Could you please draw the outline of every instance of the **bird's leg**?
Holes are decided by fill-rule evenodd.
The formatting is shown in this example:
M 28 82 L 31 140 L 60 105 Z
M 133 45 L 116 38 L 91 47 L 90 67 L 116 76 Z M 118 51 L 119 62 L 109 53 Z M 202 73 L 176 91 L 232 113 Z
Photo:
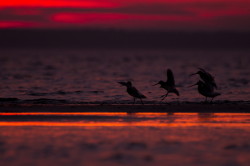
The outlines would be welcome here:
M 205 103 L 209 102 L 207 101 L 207 97 L 205 97 L 205 99 L 204 103 Z
M 135 104 L 136 100 L 136 98 L 134 98 L 134 100 L 133 104 Z
M 159 97 L 162 98 L 166 96 L 166 94 L 161 96 Z
M 214 97 L 213 97 L 210 102 L 211 104 L 213 101 Z
M 168 93 L 162 96 L 163 98 L 160 100 L 162 101 L 167 97 L 169 92 L 166 92 Z
M 141 98 L 140 97 L 141 104 L 143 104 L 144 106 L 144 104 Z

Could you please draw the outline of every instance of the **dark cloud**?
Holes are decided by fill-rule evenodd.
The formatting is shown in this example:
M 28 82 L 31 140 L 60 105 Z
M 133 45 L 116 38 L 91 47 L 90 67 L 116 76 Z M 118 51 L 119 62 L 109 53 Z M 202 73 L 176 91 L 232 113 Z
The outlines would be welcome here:
M 27 12 L 27 8 L 5 8 L 0 10 L 0 21 L 27 21 L 42 22 L 47 21 L 47 17 L 45 15 L 41 14 L 43 11 L 43 9 L 31 9 L 37 11 L 33 12 L 38 14 L 29 14 L 31 13 Z M 29 7 L 28 10 L 31 10 Z
M 214 27 L 218 29 L 225 29 L 225 27 L 229 30 L 247 31 L 249 31 L 250 29 L 250 13 L 247 15 L 238 15 L 228 16 L 219 16 L 214 18 L 214 19 L 210 21 L 213 22 Z

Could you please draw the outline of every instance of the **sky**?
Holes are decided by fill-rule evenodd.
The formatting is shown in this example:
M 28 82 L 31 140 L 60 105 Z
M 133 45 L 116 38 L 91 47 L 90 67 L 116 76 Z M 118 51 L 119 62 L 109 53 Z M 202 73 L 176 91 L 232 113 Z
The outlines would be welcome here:
M 80 0 L 6 0 L 0 2 L 0 29 L 21 28 L 44 28 L 49 29 L 58 28 L 62 29 L 73 28 L 121 29 L 139 29 L 161 30 L 194 31 L 198 30 L 205 31 L 250 31 L 250 0 L 163 0 Z

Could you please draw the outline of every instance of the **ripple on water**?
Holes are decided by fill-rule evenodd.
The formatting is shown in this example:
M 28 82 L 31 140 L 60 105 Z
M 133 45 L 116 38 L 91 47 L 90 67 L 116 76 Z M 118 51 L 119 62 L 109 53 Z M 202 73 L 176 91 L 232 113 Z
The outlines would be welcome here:
M 125 88 L 120 86 L 116 81 L 124 81 L 131 80 L 138 89 L 144 94 L 148 96 L 147 101 L 158 101 L 159 96 L 163 95 L 166 91 L 156 86 L 152 86 L 155 82 L 166 79 L 166 69 L 170 68 L 174 71 L 176 83 L 181 95 L 178 99 L 171 93 L 167 99 L 168 102 L 175 101 L 202 101 L 205 99 L 197 93 L 197 88 L 186 88 L 190 85 L 198 81 L 200 77 L 196 76 L 190 77 L 190 74 L 196 72 L 198 67 L 202 67 L 206 69 L 215 76 L 219 89 L 217 90 L 223 94 L 214 100 L 249 100 L 250 96 L 249 80 L 249 76 L 250 67 L 247 52 L 205 51 L 164 51 L 160 50 L 156 51 L 68 51 L 55 51 L 43 50 L 38 53 L 34 51 L 11 51 L 3 52 L 0 57 L 3 61 L 0 62 L 0 76 L 1 80 L 0 93 L 2 98 L 34 99 L 41 97 L 56 99 L 86 101 L 90 102 L 99 101 L 113 100 L 114 102 L 130 100 L 131 98 L 126 92 Z

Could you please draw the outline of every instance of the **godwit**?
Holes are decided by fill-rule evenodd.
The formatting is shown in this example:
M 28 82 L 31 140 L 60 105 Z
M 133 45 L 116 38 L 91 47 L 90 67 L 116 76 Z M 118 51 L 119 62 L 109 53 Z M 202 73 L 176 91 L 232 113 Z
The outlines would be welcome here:
M 192 76 L 198 74 L 200 77 L 204 82 L 204 83 L 212 85 L 212 87 L 216 88 L 217 90 L 217 85 L 216 84 L 213 76 L 208 72 L 201 68 L 199 68 L 199 71 L 193 74 L 190 75 Z
M 145 96 L 141 93 L 134 87 L 133 87 L 131 82 L 129 81 L 127 82 L 117 82 L 120 84 L 127 87 L 127 93 L 133 97 L 134 97 L 134 104 L 136 100 L 136 98 L 140 99 L 141 103 L 143 104 L 143 103 L 142 99 L 147 97 Z
M 162 97 L 162 101 L 163 100 L 167 97 L 169 93 L 175 93 L 178 97 L 179 95 L 179 93 L 175 86 L 175 82 L 173 73 L 171 69 L 168 69 L 167 72 L 167 81 L 165 82 L 161 80 L 162 81 L 160 81 L 156 84 L 154 86 L 159 84 L 161 85 L 160 88 L 162 88 L 166 90 L 167 92 L 166 94 L 161 96 Z
M 207 103 L 207 97 L 208 97 L 212 98 L 210 102 L 212 102 L 215 97 L 221 95 L 220 93 L 216 92 L 214 92 L 214 88 L 213 87 L 214 85 L 207 83 L 204 82 L 199 80 L 196 84 L 189 86 L 191 87 L 197 85 L 198 85 L 198 92 L 202 95 L 206 97 L 205 103 L 206 101 Z

